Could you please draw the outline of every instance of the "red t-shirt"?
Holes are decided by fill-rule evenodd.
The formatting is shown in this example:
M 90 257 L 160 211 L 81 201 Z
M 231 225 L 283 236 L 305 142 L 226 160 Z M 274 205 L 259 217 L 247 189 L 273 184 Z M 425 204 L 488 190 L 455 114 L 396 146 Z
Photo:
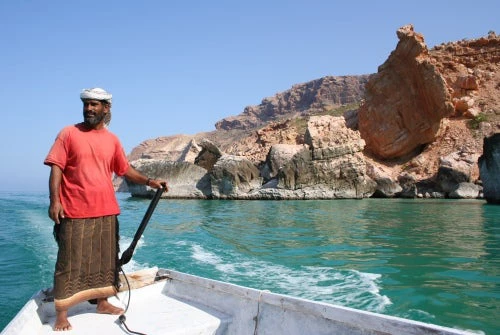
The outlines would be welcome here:
M 129 167 L 129 164 L 121 144 L 117 137 L 105 128 L 97 130 L 90 130 L 82 124 L 68 126 L 61 130 L 44 162 L 47 166 L 54 164 L 62 168 L 63 176 L 60 189 L 60 196 L 65 215 L 69 218 L 88 218 L 119 214 L 120 210 L 112 183 L 112 174 L 114 173 L 120 176 L 124 175 Z

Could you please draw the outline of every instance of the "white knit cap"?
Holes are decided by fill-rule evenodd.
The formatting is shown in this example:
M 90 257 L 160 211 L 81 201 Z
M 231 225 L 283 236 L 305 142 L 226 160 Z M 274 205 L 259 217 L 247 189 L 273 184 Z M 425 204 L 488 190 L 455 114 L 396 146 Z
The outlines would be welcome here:
M 92 88 L 88 89 L 83 89 L 80 95 L 81 100 L 87 99 L 98 100 L 102 100 L 107 101 L 110 105 L 112 102 L 112 96 L 113 95 L 101 88 Z

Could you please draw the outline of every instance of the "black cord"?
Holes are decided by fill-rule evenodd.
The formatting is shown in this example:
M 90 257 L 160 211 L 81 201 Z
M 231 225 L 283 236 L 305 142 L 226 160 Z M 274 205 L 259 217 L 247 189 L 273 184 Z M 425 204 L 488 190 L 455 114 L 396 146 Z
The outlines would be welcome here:
M 127 284 L 128 292 L 128 299 L 125 310 L 123 314 L 125 314 L 128 310 L 130 303 L 131 290 L 129 282 L 127 277 L 122 267 L 120 267 L 120 271 L 121 271 L 124 277 Z
M 121 315 L 120 315 L 118 319 L 128 332 L 132 334 L 143 335 L 148 335 L 143 333 L 133 331 L 129 329 L 125 322 L 126 320 L 125 314 L 128 310 L 130 304 L 131 290 L 130 285 L 128 281 L 128 279 L 122 267 L 120 267 L 120 271 L 121 271 L 124 277 L 127 284 L 128 290 L 128 300 L 124 313 Z
M 119 319 L 120 321 L 129 333 L 133 334 L 142 335 L 146 335 L 146 334 L 138 332 L 133 331 L 128 328 L 125 322 L 126 318 L 125 315 L 120 315 Z

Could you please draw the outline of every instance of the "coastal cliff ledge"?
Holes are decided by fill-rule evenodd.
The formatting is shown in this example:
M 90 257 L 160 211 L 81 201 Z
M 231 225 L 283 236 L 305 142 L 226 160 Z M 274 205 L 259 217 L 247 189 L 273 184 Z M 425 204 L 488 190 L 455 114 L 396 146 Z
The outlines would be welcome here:
M 491 196 L 491 190 L 500 190 L 498 178 L 489 178 L 493 175 L 477 162 L 483 154 L 483 138 L 497 137 L 500 132 L 500 37 L 490 30 L 487 36 L 476 39 L 444 43 L 429 49 L 422 35 L 414 31 L 412 24 L 397 29 L 399 42 L 388 58 L 379 68 L 377 73 L 357 76 L 329 76 L 294 86 L 289 90 L 264 99 L 259 106 L 247 106 L 240 115 L 228 117 L 216 123 L 216 130 L 192 135 L 176 135 L 145 140 L 128 155 L 132 165 L 152 177 L 168 179 L 171 190 L 163 196 L 172 198 L 225 199 L 326 199 L 383 197 L 458 198 L 481 198 L 496 199 L 498 192 Z M 118 191 L 129 191 L 133 196 L 150 197 L 153 191 L 143 185 L 128 185 L 117 179 L 115 184 Z M 498 141 L 493 141 L 493 148 L 484 149 L 485 153 L 498 151 Z M 495 161 L 498 167 L 498 155 L 490 155 Z

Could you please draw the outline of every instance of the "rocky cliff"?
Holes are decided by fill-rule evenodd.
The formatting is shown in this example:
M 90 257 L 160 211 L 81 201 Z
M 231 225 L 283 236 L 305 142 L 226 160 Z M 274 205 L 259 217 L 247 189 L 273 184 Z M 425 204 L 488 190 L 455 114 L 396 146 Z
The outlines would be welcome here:
M 276 94 L 275 96 L 263 99 L 262 103 L 257 106 L 247 106 L 242 114 L 225 118 L 215 124 L 216 129 L 220 130 L 243 129 L 248 129 L 262 126 L 271 121 L 275 121 L 286 118 L 287 119 L 306 116 L 314 114 L 320 114 L 339 107 L 340 106 L 359 103 L 363 97 L 368 76 L 365 75 L 361 76 L 349 76 L 335 77 L 329 76 L 301 84 L 294 85 L 291 89 L 285 92 Z
M 424 37 L 408 25 L 397 30 L 399 44 L 374 75 L 326 77 L 294 86 L 289 90 L 264 99 L 260 105 L 246 107 L 242 114 L 226 118 L 216 123 L 216 131 L 190 135 L 178 135 L 147 140 L 134 149 L 129 157 L 133 165 L 154 177 L 168 178 L 171 188 L 166 197 L 253 199 L 282 199 L 390 197 L 439 197 L 472 198 L 482 197 L 482 188 L 477 161 L 483 150 L 483 138 L 500 132 L 500 38 L 493 32 L 479 39 L 445 43 L 428 50 Z M 143 186 L 131 185 L 132 195 L 147 196 L 149 191 Z

